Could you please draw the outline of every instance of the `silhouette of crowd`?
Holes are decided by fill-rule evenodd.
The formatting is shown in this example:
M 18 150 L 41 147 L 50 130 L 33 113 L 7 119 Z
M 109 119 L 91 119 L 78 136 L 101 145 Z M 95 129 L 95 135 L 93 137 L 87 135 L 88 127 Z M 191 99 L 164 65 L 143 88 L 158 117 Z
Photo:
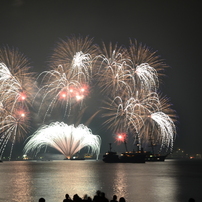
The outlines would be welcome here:
M 93 198 L 92 198 L 86 194 L 82 199 L 78 194 L 75 194 L 72 199 L 70 198 L 69 194 L 65 194 L 65 200 L 64 198 L 63 202 L 126 202 L 126 201 L 124 197 L 120 197 L 118 201 L 118 199 L 117 195 L 113 195 L 113 197 L 110 201 L 109 199 L 105 197 L 105 193 L 98 190 L 94 196 Z M 189 198 L 188 202 L 195 202 L 195 199 L 193 198 Z M 40 198 L 38 202 L 46 202 L 44 198 Z
M 119 201 L 118 198 L 115 194 L 111 200 L 110 201 L 107 197 L 106 199 L 105 193 L 98 190 L 94 196 L 93 198 L 92 198 L 86 194 L 82 199 L 78 194 L 75 194 L 72 199 L 70 198 L 69 194 L 65 194 L 65 200 L 64 198 L 63 202 L 84 202 L 82 201 L 89 202 L 126 202 L 125 198 L 124 197 L 120 197 Z M 39 202 L 45 202 L 45 199 L 40 197 Z

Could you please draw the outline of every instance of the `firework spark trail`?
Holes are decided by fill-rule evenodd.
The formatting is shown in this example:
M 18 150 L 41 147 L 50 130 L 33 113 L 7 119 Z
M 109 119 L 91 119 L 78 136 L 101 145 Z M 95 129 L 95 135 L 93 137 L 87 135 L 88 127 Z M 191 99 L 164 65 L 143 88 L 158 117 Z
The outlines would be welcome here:
M 21 96 L 21 90 L 22 88 L 20 84 L 16 79 L 11 73 L 7 66 L 3 63 L 0 63 L 0 83 L 1 99 L 5 104 L 6 102 L 5 106 L 8 107 L 8 104 L 12 102 L 13 104 L 11 110 L 12 112 L 15 107 L 17 102 Z
M 101 88 L 101 92 L 108 95 L 112 93 L 114 96 L 121 91 L 126 93 L 130 98 L 131 92 L 143 89 L 143 90 L 148 92 L 157 91 L 159 86 L 158 71 L 147 62 L 148 61 L 150 62 L 151 58 L 146 56 L 141 60 L 136 58 L 136 60 L 145 62 L 137 65 L 130 54 L 134 54 L 131 50 L 127 52 L 125 48 L 115 46 L 113 50 L 111 43 L 108 51 L 104 44 L 104 49 L 102 54 L 95 57 L 95 60 L 98 60 L 100 64 L 97 74 L 98 80 L 98 84 Z M 145 55 L 148 55 L 149 51 L 148 49 L 148 53 Z
M 127 99 L 123 99 L 119 96 L 117 96 L 112 100 L 109 99 L 109 101 L 105 102 L 106 107 L 102 107 L 108 110 L 109 111 L 104 114 L 104 117 L 112 117 L 107 120 L 105 124 L 110 124 L 110 128 L 114 127 L 117 131 L 119 127 L 122 131 L 124 127 L 126 131 L 130 130 L 131 126 L 137 133 L 144 124 L 144 118 L 145 114 L 147 116 L 151 114 L 156 111 L 159 111 L 160 107 L 161 106 L 159 101 L 158 94 L 154 92 L 147 95 L 139 95 L 137 91 L 135 97 L 131 97 Z
M 131 94 L 132 89 L 130 83 L 128 82 L 129 80 L 134 82 L 133 79 L 133 75 L 130 73 L 132 72 L 131 65 L 127 65 L 130 61 L 124 56 L 126 56 L 125 52 L 126 52 L 125 48 L 121 47 L 118 48 L 116 44 L 113 50 L 113 47 L 111 43 L 108 51 L 106 47 L 107 46 L 103 43 L 104 50 L 99 52 L 103 53 L 99 55 L 94 58 L 97 71 L 98 72 L 94 75 L 97 79 L 98 86 L 100 86 L 101 92 L 104 94 L 108 95 L 112 93 L 114 94 L 115 96 L 118 91 L 119 93 L 122 91 L 124 95 L 125 90 L 127 94 Z M 131 84 L 134 85 L 134 83 Z
M 92 71 L 92 59 L 90 54 L 85 54 L 81 51 L 79 52 L 78 52 L 74 55 L 71 66 L 70 67 L 70 75 L 73 77 L 77 77 L 77 80 L 81 83 L 89 83 L 91 81 Z
M 170 147 L 172 150 L 173 146 L 173 141 L 175 137 L 176 131 L 176 129 L 174 123 L 170 117 L 162 112 L 159 112 L 151 114 L 151 119 L 155 121 L 157 124 L 159 128 L 159 133 L 160 133 L 159 137 L 161 144 L 162 147 Z
M 11 114 L 9 114 L 2 118 L 1 122 L 0 123 L 0 130 L 2 133 L 1 137 L 0 138 L 0 159 L 1 159 L 8 142 L 11 141 L 11 147 L 10 151 L 9 160 L 10 160 L 12 155 L 13 149 L 13 147 L 16 141 L 20 141 L 23 137 L 23 136 L 27 131 L 29 127 L 29 117 L 22 112 L 16 112 L 16 111 Z
M 44 113 L 44 122 L 48 115 L 52 113 L 53 109 L 59 106 L 64 109 L 64 116 L 68 115 L 79 106 L 85 109 L 84 102 L 84 98 L 87 98 L 88 90 L 95 81 L 98 88 L 104 99 L 104 107 L 100 108 L 107 111 L 102 114 L 106 120 L 103 125 L 108 125 L 108 128 L 114 132 L 128 132 L 131 134 L 137 134 L 141 141 L 148 141 L 151 132 L 156 134 L 155 140 L 160 141 L 162 146 L 169 147 L 172 149 L 176 131 L 175 125 L 176 117 L 174 110 L 172 110 L 165 97 L 159 99 L 158 90 L 160 82 L 160 77 L 164 75 L 163 70 L 168 67 L 159 56 L 151 49 L 145 45 L 139 44 L 135 41 L 129 40 L 130 44 L 128 49 L 122 46 L 109 44 L 109 48 L 103 43 L 103 49 L 94 44 L 92 39 L 73 36 L 65 40 L 61 40 L 57 43 L 49 62 L 49 66 L 50 70 L 42 72 L 37 79 L 39 82 L 39 90 L 35 95 L 34 100 L 40 98 L 39 113 Z M 0 128 L 2 132 L 10 123 L 16 123 L 12 119 L 7 119 L 10 116 L 15 118 L 14 111 L 24 109 L 29 111 L 30 103 L 34 93 L 34 77 L 30 70 L 29 61 L 17 49 L 6 47 L 0 49 L 0 118 L 1 123 Z M 66 137 L 61 136 L 62 140 L 58 137 L 58 142 L 54 142 L 55 148 L 59 145 L 66 144 L 61 148 L 57 147 L 62 153 L 69 142 L 76 140 L 71 137 L 67 143 Z M 6 144 L 11 138 L 15 139 L 14 132 L 10 133 L 7 127 L 7 136 L 1 136 L 1 142 L 4 142 L 3 147 L 5 148 Z M 78 148 L 78 141 L 75 147 Z M 10 129 L 15 124 L 11 124 Z M 49 126 L 45 126 L 44 130 Z M 43 148 L 42 144 L 39 148 Z M 43 141 L 50 141 L 48 139 Z
M 135 86 L 137 89 L 139 88 L 143 89 L 148 92 L 157 91 L 158 87 L 159 87 L 159 83 L 157 71 L 152 67 L 148 65 L 150 64 L 144 63 L 142 63 L 136 67 L 135 73 L 139 78 L 140 82 L 138 87 L 137 83 Z
M 89 65 L 91 64 L 89 58 L 93 58 L 97 55 L 98 51 L 98 46 L 94 44 L 93 43 L 93 38 L 89 38 L 88 36 L 84 38 L 80 36 L 77 37 L 73 35 L 73 36 L 67 38 L 63 40 L 61 39 L 56 43 L 56 47 L 53 51 L 53 53 L 50 58 L 49 65 L 51 69 L 55 69 L 56 67 L 60 65 L 64 66 L 65 71 L 69 72 L 71 69 L 69 68 L 73 65 L 77 64 L 81 64 L 79 66 L 82 64 L 85 68 Z
M 2 159 L 2 156 L 5 150 L 7 144 L 12 134 L 12 130 L 13 130 L 12 128 L 8 128 L 6 132 L 7 133 L 3 133 L 0 138 L 0 159 Z M 4 127 L 2 127 L 1 130 L 2 132 L 4 129 Z M 11 154 L 12 153 L 12 149 L 11 148 L 10 154 Z M 12 155 L 10 155 L 8 155 L 10 156 Z
M 56 149 L 66 156 L 68 159 L 72 157 L 75 153 L 79 152 L 82 148 L 86 147 L 94 153 L 96 154 L 97 159 L 100 152 L 100 148 L 101 142 L 100 136 L 92 134 L 91 130 L 87 127 L 81 124 L 77 127 L 74 127 L 74 125 L 68 125 L 62 122 L 54 122 L 49 125 L 45 125 L 41 127 L 31 136 L 29 140 L 26 144 L 24 148 L 24 151 L 26 154 L 30 152 L 34 152 L 35 149 L 36 151 L 36 155 L 42 148 L 46 148 L 48 146 L 52 147 Z
M 160 77 L 164 75 L 164 69 L 168 67 L 164 62 L 164 61 L 158 54 L 157 56 L 157 51 L 153 51 L 152 49 L 141 43 L 138 43 L 137 40 L 134 40 L 134 42 L 131 38 L 129 41 L 128 55 L 130 60 L 131 60 L 135 67 L 136 67 L 142 64 L 149 64 L 150 67 L 154 68 L 157 73 L 158 73 L 158 77 Z
M 69 108 L 69 114 L 71 110 L 71 104 L 76 102 L 76 101 L 82 105 L 82 101 L 85 97 L 87 92 L 86 86 L 84 87 L 78 80 L 73 77 L 72 78 L 68 78 L 64 71 L 63 67 L 61 65 L 55 70 L 45 71 L 40 74 L 38 78 L 42 77 L 42 86 L 37 93 L 34 100 L 38 97 L 36 96 L 43 94 L 41 104 L 40 102 L 39 110 L 39 114 L 45 102 L 49 99 L 50 99 L 50 101 L 44 116 L 44 120 L 45 120 L 47 115 L 52 112 L 53 108 L 57 106 L 57 102 L 59 104 L 64 104 L 64 115 L 65 117 L 68 113 L 68 106 Z
M 152 140 L 154 144 L 161 144 L 161 148 L 166 147 L 170 149 L 172 151 L 173 146 L 173 142 L 175 138 L 176 131 L 175 124 L 174 124 L 176 120 L 175 118 L 176 116 L 174 110 L 172 110 L 171 106 L 168 99 L 164 96 L 164 97 L 159 96 L 157 93 L 150 93 L 145 99 L 143 99 L 144 103 L 143 106 L 145 106 L 145 112 L 141 114 L 143 122 L 143 123 L 139 129 L 140 130 L 136 130 L 138 133 L 141 142 L 148 143 Z
M 21 139 L 27 131 L 29 127 L 29 119 L 28 115 L 30 111 L 32 97 L 35 91 L 35 84 L 34 86 L 35 77 L 33 72 L 30 72 L 31 68 L 29 62 L 24 55 L 17 50 L 19 49 L 10 48 L 7 46 L 0 49 L 0 90 L 1 94 L 0 96 L 1 108 L 4 109 L 0 111 L 0 129 L 1 133 L 0 140 L 0 146 L 1 148 L 0 153 L 1 158 L 7 145 L 7 143 L 11 141 L 11 147 L 9 159 L 10 159 L 13 151 L 13 147 L 16 141 Z
M 50 58 L 49 65 L 51 69 L 54 69 L 61 65 L 63 66 L 65 74 L 67 75 L 67 78 L 73 78 L 79 82 L 85 85 L 90 85 L 92 79 L 93 69 L 93 65 L 94 61 L 93 58 L 97 55 L 98 51 L 98 49 L 97 45 L 93 44 L 93 40 L 88 37 L 83 38 L 81 37 L 71 36 L 73 37 L 70 37 L 65 40 L 61 40 L 56 44 L 56 48 L 53 51 L 53 53 Z
M 129 131 L 131 127 L 136 130 L 140 127 L 139 126 L 143 124 L 143 120 L 140 114 L 134 112 L 134 98 L 131 98 L 125 101 L 121 97 L 117 96 L 114 100 L 105 101 L 106 107 L 104 107 L 102 108 L 108 111 L 102 115 L 105 117 L 108 117 L 106 121 L 105 120 L 104 125 L 108 125 L 109 130 L 110 129 L 113 129 L 114 132 L 124 132 Z
M 121 133 L 119 132 L 133 133 L 136 140 L 138 138 L 138 142 L 143 142 L 145 143 L 150 141 L 151 137 L 155 139 L 155 143 L 160 142 L 161 148 L 166 147 L 172 149 L 176 131 L 175 127 L 174 122 L 170 116 L 169 111 L 173 112 L 169 107 L 169 103 L 166 103 L 165 98 L 160 100 L 157 93 L 153 92 L 148 94 L 147 96 L 141 96 L 136 93 L 136 97 L 132 97 L 128 99 L 124 100 L 118 96 L 113 100 L 105 101 L 106 107 L 102 108 L 108 111 L 102 115 L 108 119 L 103 124 L 108 125 L 108 129 L 112 129 L 113 132 Z M 162 112 L 167 110 L 168 115 Z M 163 102 L 163 106 L 161 105 L 161 101 Z
M 31 70 L 30 63 L 26 58 L 18 49 L 10 48 L 8 46 L 1 48 L 0 49 L 0 83 L 1 99 L 5 103 L 4 106 L 6 106 L 9 104 L 10 107 L 12 102 L 12 107 L 11 111 L 13 111 L 15 107 L 20 107 L 23 105 L 28 111 L 29 109 L 28 105 L 32 104 L 31 103 L 32 97 L 35 91 L 35 87 L 34 83 L 35 79 L 35 75 L 34 73 L 29 70 Z M 19 104 L 21 105 L 19 106 L 15 106 Z
M 122 91 L 128 93 L 129 95 L 132 93 L 132 89 L 131 88 L 130 83 L 128 83 L 128 79 L 129 81 L 130 77 L 133 82 L 133 78 L 129 71 L 126 67 L 126 63 L 124 60 L 122 63 L 118 63 L 108 64 L 103 68 L 102 73 L 99 74 L 99 78 L 98 82 L 101 87 L 102 90 L 100 91 L 104 94 L 110 94 L 112 91 L 114 95 L 118 92 Z M 109 63 L 108 61 L 107 63 Z
M 12 76 L 9 70 L 6 65 L 2 62 L 0 62 L 0 81 L 4 81 L 10 78 L 11 76 L 12 78 Z
M 131 39 L 129 49 L 123 51 L 122 47 L 119 48 L 120 52 L 115 50 L 119 49 L 115 46 L 114 50 L 110 44 L 109 52 L 104 45 L 104 54 L 98 56 L 101 60 L 98 75 L 100 79 L 98 83 L 101 87 L 101 91 L 108 96 L 109 100 L 104 102 L 105 106 L 101 108 L 108 112 L 102 114 L 107 120 L 103 123 L 111 130 L 118 133 L 120 132 L 133 133 L 135 137 L 138 136 L 139 141 L 148 141 L 150 132 L 155 128 L 157 140 L 161 140 L 161 144 L 171 148 L 174 140 L 176 131 L 174 123 L 175 115 L 167 102 L 165 98 L 160 98 L 157 92 L 159 87 L 159 76 L 163 76 L 163 71 L 167 66 L 156 53 L 144 45 L 140 44 L 137 44 L 137 40 L 133 43 Z M 155 121 L 153 119 L 153 124 L 147 120 L 154 116 Z M 166 120 L 170 120 L 167 123 Z M 170 135 L 169 137 L 168 131 Z

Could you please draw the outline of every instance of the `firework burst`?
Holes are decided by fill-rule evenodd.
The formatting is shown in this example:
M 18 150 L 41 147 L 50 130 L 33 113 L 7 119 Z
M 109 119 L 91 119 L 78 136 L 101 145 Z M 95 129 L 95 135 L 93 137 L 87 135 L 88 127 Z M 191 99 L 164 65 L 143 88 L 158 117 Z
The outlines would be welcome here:
M 95 92 L 97 104 L 103 100 L 104 104 L 93 114 L 88 120 L 92 120 L 96 116 L 101 113 L 104 118 L 104 125 L 111 131 L 116 134 L 125 133 L 129 136 L 133 135 L 139 142 L 143 142 L 147 144 L 150 139 L 164 147 L 172 148 L 176 133 L 175 123 L 176 121 L 176 115 L 174 110 L 172 110 L 167 98 L 159 95 L 159 88 L 164 71 L 167 66 L 154 50 L 142 44 L 138 44 L 136 40 L 130 40 L 128 48 L 110 43 L 108 47 L 103 43 L 101 48 L 93 43 L 93 39 L 73 36 L 58 41 L 49 60 L 49 69 L 40 73 L 35 82 L 35 77 L 31 70 L 29 61 L 17 49 L 6 47 L 0 49 L 0 105 L 1 153 L 10 139 L 17 139 L 18 128 L 24 129 L 23 122 L 24 118 L 17 118 L 16 113 L 22 110 L 29 114 L 31 100 L 34 103 L 43 119 L 43 122 L 55 112 L 68 119 L 67 123 L 74 123 L 68 120 L 77 118 L 77 124 L 89 114 L 85 111 L 91 107 L 86 100 L 91 92 Z M 79 129 L 72 126 L 67 126 L 63 123 L 56 122 L 49 125 L 45 125 L 35 133 L 25 147 L 26 152 L 49 146 L 56 148 L 68 157 L 81 148 L 80 142 L 76 140 L 77 135 L 73 131 Z M 98 153 L 98 142 L 86 146 Z M 69 144 L 68 149 L 64 149 L 69 143 L 70 138 L 77 149 L 67 150 L 71 147 Z M 67 133 L 62 131 L 66 127 L 73 132 Z M 58 130 L 55 137 L 51 132 L 51 129 Z M 87 134 L 85 127 L 79 125 L 84 133 Z M 37 83 L 38 91 L 36 94 L 34 83 Z M 44 131 L 46 134 L 43 139 L 42 134 Z M 78 136 L 78 138 L 83 141 L 83 137 Z M 55 140 L 60 147 L 56 146 Z M 61 114 L 58 108 L 62 110 Z M 50 131 L 50 136 L 47 131 Z
M 151 139 L 151 130 L 156 143 L 158 142 L 162 147 L 172 148 L 175 137 L 176 131 L 174 122 L 176 121 L 174 111 L 168 103 L 166 98 L 158 95 L 159 83 L 160 85 L 159 77 L 164 76 L 163 71 L 167 66 L 157 54 L 145 45 L 139 44 L 135 41 L 130 40 L 130 45 L 128 49 L 116 46 L 113 48 L 111 44 L 108 52 L 105 45 L 104 50 L 102 55 L 98 56 L 101 59 L 100 66 L 98 73 L 98 84 L 103 92 L 104 95 L 108 97 L 105 101 L 104 99 L 103 116 L 106 120 L 104 123 L 112 132 L 116 133 L 125 132 L 129 134 L 133 134 L 138 141 L 147 142 Z
M 48 71 L 45 71 L 40 74 L 38 78 L 42 77 L 42 83 L 40 88 L 36 95 L 34 101 L 37 97 L 42 95 L 42 100 L 39 107 L 39 112 L 41 111 L 45 104 L 46 107 L 47 105 L 47 109 L 44 116 L 44 120 L 49 113 L 52 113 L 52 110 L 57 106 L 63 106 L 65 110 L 64 111 L 64 116 L 68 115 L 70 113 L 71 109 L 72 103 L 76 103 L 81 104 L 87 95 L 88 95 L 89 89 L 88 85 L 79 82 L 76 78 L 72 77 L 73 78 L 68 78 L 64 70 L 63 66 L 59 65 L 57 69 Z
M 1 105 L 0 116 L 0 129 L 1 133 L 0 140 L 0 159 L 3 154 L 8 142 L 12 142 L 10 154 L 9 160 L 11 158 L 14 144 L 16 140 L 21 140 L 29 127 L 29 116 L 32 98 L 35 91 L 35 85 L 34 87 L 35 77 L 35 73 L 30 72 L 31 68 L 29 62 L 23 54 L 16 49 L 6 46 L 0 49 L 0 93 L 1 91 L 0 100 Z
M 68 37 L 66 40 L 62 40 L 62 39 L 57 42 L 56 47 L 53 51 L 53 53 L 50 58 L 49 63 L 50 69 L 54 69 L 60 65 L 64 67 L 65 72 L 68 77 L 74 77 L 76 76 L 78 81 L 83 83 L 84 82 L 88 81 L 91 79 L 92 69 L 92 62 L 93 58 L 97 55 L 98 49 L 98 48 L 94 43 L 93 45 L 93 40 L 88 37 L 82 38 L 84 37 L 78 36 L 80 37 L 73 36 L 72 37 Z
M 74 127 L 74 125 L 68 125 L 62 122 L 54 122 L 49 125 L 45 125 L 41 127 L 31 136 L 29 141 L 26 144 L 24 148 L 25 153 L 34 152 L 34 150 L 36 150 L 36 154 L 43 148 L 47 148 L 45 147 L 49 146 L 54 148 L 63 154 L 66 158 L 70 159 L 73 155 L 80 151 L 82 148 L 87 147 L 91 152 L 96 154 L 98 160 L 98 156 L 100 152 L 100 148 L 101 140 L 99 136 L 97 135 L 93 135 L 91 130 L 87 127 L 83 125 L 78 125 L 78 127 Z
M 69 115 L 71 108 L 72 104 L 76 102 L 82 105 L 84 99 L 88 95 L 92 77 L 92 59 L 97 51 L 97 46 L 92 44 L 93 40 L 86 37 L 87 38 L 78 37 L 78 39 L 74 36 L 65 40 L 60 40 L 57 44 L 57 46 L 54 50 L 49 63 L 51 70 L 42 72 L 39 76 L 39 79 L 41 79 L 41 85 L 39 85 L 39 90 L 37 96 L 41 94 L 42 95 L 42 101 L 40 105 L 39 110 L 40 111 L 44 105 L 45 101 L 49 100 L 47 110 L 45 113 L 44 121 L 47 115 L 47 114 L 52 112 L 53 108 L 59 105 L 64 107 L 64 116 Z
M 14 145 L 16 141 L 21 141 L 25 135 L 28 131 L 30 127 L 30 121 L 29 114 L 26 113 L 28 112 L 21 110 L 14 110 L 11 115 L 9 112 L 5 111 L 3 113 L 3 118 L 1 115 L 0 129 L 1 133 L 0 140 L 0 160 L 7 146 L 8 142 L 11 142 L 11 147 L 10 151 L 9 160 L 11 159 L 12 154 Z
M 28 110 L 28 105 L 30 106 L 34 93 L 36 89 L 35 82 L 35 73 L 31 72 L 31 68 L 29 60 L 21 53 L 18 49 L 10 48 L 8 46 L 4 46 L 6 47 L 0 48 L 0 83 L 1 99 L 6 103 L 13 103 L 12 109 L 13 107 L 13 109 L 19 104 L 27 107 Z
M 150 114 L 145 114 L 144 118 L 144 124 L 140 130 L 139 132 L 142 143 L 147 144 L 149 144 L 152 140 L 152 144 L 156 145 L 160 145 L 161 147 L 160 149 L 164 148 L 168 149 L 169 147 L 172 151 L 173 145 L 173 143 L 176 135 L 176 131 L 175 122 L 177 121 L 175 112 L 171 107 L 171 105 L 169 101 L 165 96 L 163 97 L 160 96 L 159 100 L 160 106 L 157 108 L 151 111 Z
M 109 125 L 109 128 L 114 128 L 116 132 L 117 131 L 130 131 L 132 130 L 139 131 L 142 126 L 143 124 L 144 126 L 144 116 L 148 116 L 149 115 L 154 111 L 159 111 L 160 105 L 160 101 L 159 101 L 157 93 L 154 92 L 147 95 L 142 94 L 138 94 L 138 92 L 137 91 L 135 96 L 128 99 L 124 98 L 123 99 L 119 96 L 115 97 L 113 100 L 109 99 L 108 101 L 104 101 L 106 107 L 103 107 L 107 112 L 102 115 L 105 117 L 109 117 L 105 123 L 105 124 Z
M 131 86 L 131 82 L 133 83 L 132 86 L 134 85 L 133 76 L 132 78 L 131 72 L 132 70 L 130 64 L 129 66 L 130 61 L 127 59 L 126 50 L 126 49 L 121 46 L 119 48 L 117 44 L 114 46 L 110 43 L 109 47 L 108 49 L 104 43 L 103 44 L 103 48 L 102 52 L 100 49 L 101 54 L 94 58 L 95 62 L 96 60 L 95 64 L 97 67 L 97 72 L 95 75 L 97 82 L 97 83 L 100 88 L 101 92 L 105 95 L 111 95 L 115 96 L 117 93 L 128 94 L 130 95 L 132 91 Z
M 129 43 L 128 54 L 130 59 L 133 63 L 135 67 L 136 67 L 142 64 L 148 64 L 155 69 L 156 72 L 158 72 L 158 77 L 160 77 L 164 75 L 164 69 L 168 67 L 164 62 L 164 61 L 158 54 L 157 56 L 157 51 L 153 51 L 152 49 L 145 45 L 141 43 L 138 43 L 137 40 L 132 40 L 130 39 Z
M 132 97 L 128 99 L 123 99 L 118 96 L 112 100 L 104 101 L 105 105 L 104 110 L 106 110 L 103 116 L 107 119 L 104 123 L 110 130 L 116 133 L 127 132 L 125 133 L 133 134 L 136 141 L 148 144 L 152 137 L 154 143 L 161 145 L 161 148 L 166 147 L 172 149 L 175 137 L 176 131 L 175 127 L 174 111 L 170 107 L 170 103 L 166 102 L 166 98 L 164 97 L 160 99 L 157 93 L 153 92 L 146 96 L 143 94 L 139 95 L 138 92 L 135 97 Z

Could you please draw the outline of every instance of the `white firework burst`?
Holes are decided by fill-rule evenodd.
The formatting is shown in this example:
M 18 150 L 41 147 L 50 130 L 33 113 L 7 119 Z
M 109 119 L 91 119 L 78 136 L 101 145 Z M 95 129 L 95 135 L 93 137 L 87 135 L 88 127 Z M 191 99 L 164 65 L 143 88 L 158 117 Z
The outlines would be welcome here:
M 73 126 L 75 125 L 68 125 L 62 122 L 54 122 L 50 124 L 40 127 L 29 139 L 24 148 L 25 155 L 26 154 L 35 150 L 36 150 L 36 155 L 42 148 L 46 148 L 48 146 L 52 147 L 61 152 L 66 158 L 70 159 L 75 153 L 79 152 L 82 148 L 86 147 L 94 153 L 96 154 L 98 160 L 98 156 L 100 152 L 100 148 L 101 142 L 100 136 L 96 135 L 93 135 L 91 130 L 87 127 L 81 124 L 76 127 Z

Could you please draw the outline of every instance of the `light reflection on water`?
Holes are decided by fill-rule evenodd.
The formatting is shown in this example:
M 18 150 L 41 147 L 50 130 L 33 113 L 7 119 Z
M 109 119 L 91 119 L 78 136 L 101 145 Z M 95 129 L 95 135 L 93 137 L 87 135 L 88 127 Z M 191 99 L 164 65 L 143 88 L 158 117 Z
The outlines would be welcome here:
M 193 197 L 198 201 L 202 201 L 202 197 L 200 194 L 200 190 L 202 186 L 202 162 L 196 164 L 182 163 L 175 161 L 168 160 L 164 162 L 148 162 L 144 164 L 121 164 L 123 163 L 108 164 L 101 161 L 43 161 L 27 162 L 23 161 L 15 162 L 4 162 L 0 164 L 0 201 L 32 202 L 37 201 L 40 197 L 44 197 L 47 202 L 62 202 L 66 193 L 68 193 L 72 198 L 75 193 L 82 197 L 85 193 L 93 197 L 96 191 L 100 190 L 106 193 L 106 197 L 110 200 L 115 193 L 119 197 L 124 196 L 127 202 L 132 202 L 136 201 L 143 202 L 147 201 L 152 202 L 165 201 L 163 202 L 178 201 L 188 201 L 189 197 Z

